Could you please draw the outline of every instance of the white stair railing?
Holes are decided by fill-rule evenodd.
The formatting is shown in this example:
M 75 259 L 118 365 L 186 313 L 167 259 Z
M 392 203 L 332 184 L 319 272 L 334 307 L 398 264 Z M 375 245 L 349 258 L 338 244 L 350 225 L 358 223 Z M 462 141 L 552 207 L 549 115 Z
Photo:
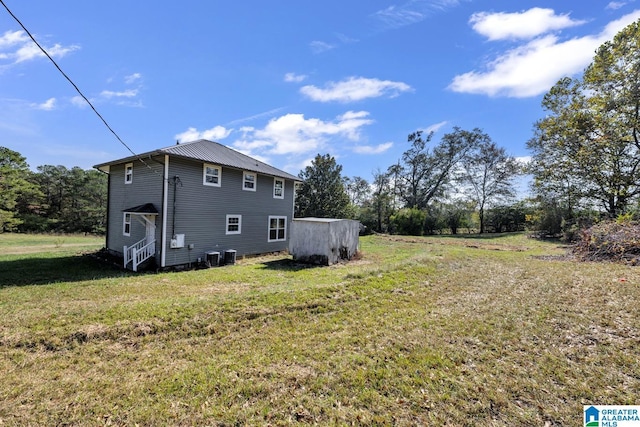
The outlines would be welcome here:
M 145 261 L 150 258 L 155 254 L 155 240 L 147 241 L 146 237 L 132 246 L 124 246 L 123 250 L 124 258 L 124 268 L 127 268 L 128 264 L 132 262 L 132 270 L 137 271 L 138 266 Z

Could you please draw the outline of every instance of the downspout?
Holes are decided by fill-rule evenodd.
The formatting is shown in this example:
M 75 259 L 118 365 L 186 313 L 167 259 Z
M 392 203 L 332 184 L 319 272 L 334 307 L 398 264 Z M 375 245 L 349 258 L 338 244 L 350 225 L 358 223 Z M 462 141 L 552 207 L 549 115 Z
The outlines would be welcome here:
M 110 209 L 110 198 L 111 190 L 110 192 L 111 184 L 111 176 L 110 172 L 107 172 L 101 169 L 97 168 L 98 171 L 103 173 L 107 175 L 107 189 L 106 212 L 105 235 L 105 249 L 109 250 L 109 231 Z
M 111 191 L 110 193 L 111 183 L 111 175 L 109 172 L 107 180 L 107 192 L 106 213 L 105 236 L 105 247 L 108 251 L 109 247 L 109 241 L 108 243 L 109 235 L 109 231 L 110 227 L 109 226 L 111 214 L 110 216 L 110 197 Z
M 162 201 L 163 205 L 162 210 L 162 218 L 161 241 L 161 266 L 163 269 L 166 265 L 166 252 L 167 230 L 168 188 L 169 160 L 169 156 L 165 154 L 164 164 L 163 183 L 163 194 Z
M 297 182 L 295 180 L 293 181 L 292 182 L 292 202 L 291 219 L 293 220 L 295 213 L 295 206 L 297 194 L 296 189 L 297 189 L 297 185 L 296 187 Z
M 177 175 L 173 177 L 173 196 L 172 217 L 172 239 L 176 238 L 175 237 L 175 233 L 176 213 L 176 207 L 177 189 L 177 185 L 179 178 Z

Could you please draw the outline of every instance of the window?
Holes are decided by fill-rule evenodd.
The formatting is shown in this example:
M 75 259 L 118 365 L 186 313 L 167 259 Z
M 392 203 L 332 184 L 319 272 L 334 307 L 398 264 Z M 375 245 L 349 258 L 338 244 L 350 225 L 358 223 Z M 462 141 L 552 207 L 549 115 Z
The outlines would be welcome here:
M 247 172 L 243 172 L 243 190 L 252 191 L 256 191 L 256 183 L 257 177 L 256 173 Z
M 278 241 L 282 241 L 286 240 L 286 217 L 282 216 L 269 216 L 269 235 L 268 240 L 269 242 Z
M 277 198 L 282 199 L 284 198 L 284 179 L 274 178 L 273 198 Z
M 132 183 L 133 173 L 133 163 L 128 163 L 126 164 L 125 165 L 125 184 L 130 184 Z
M 226 235 L 235 234 L 241 234 L 242 215 L 226 215 Z
M 221 185 L 221 167 L 208 164 L 204 164 L 203 169 L 203 185 L 206 185 L 220 187 Z
M 131 215 L 128 213 L 124 213 L 123 222 L 123 235 L 126 236 L 130 236 L 131 228 Z

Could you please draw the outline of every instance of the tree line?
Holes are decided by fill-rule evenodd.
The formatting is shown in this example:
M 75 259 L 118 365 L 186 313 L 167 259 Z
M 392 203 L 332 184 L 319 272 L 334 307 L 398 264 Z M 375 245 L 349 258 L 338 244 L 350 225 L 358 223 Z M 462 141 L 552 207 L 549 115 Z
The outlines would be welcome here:
M 31 171 L 25 158 L 19 153 L 4 147 L 0 147 L 0 232 L 12 231 L 29 232 L 104 233 L 106 228 L 107 194 L 107 175 L 96 170 L 84 170 L 78 166 L 69 169 L 64 166 L 43 165 L 37 167 L 37 172 Z
M 515 179 L 524 171 L 519 163 L 479 128 L 468 131 L 457 127 L 450 133 L 445 134 L 438 143 L 432 144 L 433 133 L 415 132 L 408 136 L 409 147 L 396 162 L 385 171 L 375 170 L 371 184 L 362 177 L 345 177 L 341 175 L 342 169 L 330 155 L 317 155 L 310 165 L 298 175 L 302 182 L 296 196 L 296 216 L 341 217 L 357 219 L 371 231 L 417 235 L 447 232 L 455 234 L 464 229 L 468 232 L 505 231 L 517 231 L 523 228 L 526 215 L 524 205 L 515 203 Z

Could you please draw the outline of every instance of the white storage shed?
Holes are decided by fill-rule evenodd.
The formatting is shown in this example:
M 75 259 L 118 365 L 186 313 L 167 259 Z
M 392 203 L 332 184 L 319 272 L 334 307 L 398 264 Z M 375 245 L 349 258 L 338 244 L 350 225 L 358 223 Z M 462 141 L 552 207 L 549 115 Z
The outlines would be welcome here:
M 360 223 L 354 220 L 323 218 L 294 218 L 291 223 L 289 251 L 295 261 L 324 265 L 331 265 L 342 260 L 350 260 L 359 250 L 359 239 Z

